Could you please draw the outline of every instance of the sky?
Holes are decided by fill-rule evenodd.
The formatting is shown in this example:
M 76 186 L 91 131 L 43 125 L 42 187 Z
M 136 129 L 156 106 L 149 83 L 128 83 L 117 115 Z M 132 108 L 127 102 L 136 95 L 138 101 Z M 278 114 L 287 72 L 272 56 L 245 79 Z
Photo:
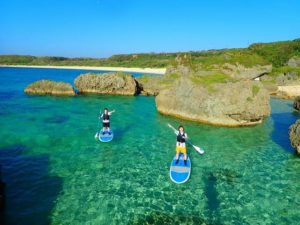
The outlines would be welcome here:
M 162 52 L 195 51 L 213 49 L 246 47 L 253 43 L 260 42 L 268 42 L 300 38 L 300 0 L 295 0 L 0 0 L 0 54 L 10 54 L 44 56 L 86 57 L 108 57 L 114 54 Z

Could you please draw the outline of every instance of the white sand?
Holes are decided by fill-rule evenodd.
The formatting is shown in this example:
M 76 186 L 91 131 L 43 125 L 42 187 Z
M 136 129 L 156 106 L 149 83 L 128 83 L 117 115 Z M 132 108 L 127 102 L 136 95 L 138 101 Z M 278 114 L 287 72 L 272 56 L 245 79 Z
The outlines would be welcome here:
M 285 96 L 289 98 L 293 98 L 297 96 L 300 96 L 300 85 L 294 85 L 292 86 L 278 86 L 278 92 L 280 92 L 285 95 Z
M 160 74 L 165 74 L 166 70 L 166 68 L 137 68 L 117 67 L 100 67 L 80 66 L 40 66 L 22 65 L 0 65 L 0 67 L 5 67 L 24 68 L 43 68 L 48 69 L 46 68 L 53 69 L 72 69 L 89 70 L 93 70 L 110 71 L 114 71 L 133 72 L 141 73 Z

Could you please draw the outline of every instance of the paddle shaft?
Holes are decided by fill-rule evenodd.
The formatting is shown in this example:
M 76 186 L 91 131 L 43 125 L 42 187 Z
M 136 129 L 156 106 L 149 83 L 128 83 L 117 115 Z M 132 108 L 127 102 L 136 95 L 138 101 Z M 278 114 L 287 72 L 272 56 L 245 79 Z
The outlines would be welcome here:
M 97 129 L 95 137 L 98 136 L 99 131 L 100 127 L 100 119 L 99 117 Z M 98 116 L 101 116 L 101 109 L 100 111 L 100 115 Z
M 204 151 L 200 149 L 200 147 L 193 145 L 190 141 L 186 140 L 187 143 L 191 145 L 194 149 L 195 150 L 200 154 L 203 154 L 204 152 Z M 179 131 L 175 129 L 172 125 L 168 124 L 168 125 L 172 130 L 173 128 L 174 133 L 177 135 L 178 135 Z

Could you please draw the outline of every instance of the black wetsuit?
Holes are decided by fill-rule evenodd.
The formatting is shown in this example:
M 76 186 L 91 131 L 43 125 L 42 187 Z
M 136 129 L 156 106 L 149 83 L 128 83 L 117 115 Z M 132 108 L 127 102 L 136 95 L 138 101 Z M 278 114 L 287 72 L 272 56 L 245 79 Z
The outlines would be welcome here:
M 108 128 L 110 127 L 110 122 L 109 121 L 110 117 L 109 114 L 107 114 L 103 113 L 102 120 L 103 118 L 103 127 Z

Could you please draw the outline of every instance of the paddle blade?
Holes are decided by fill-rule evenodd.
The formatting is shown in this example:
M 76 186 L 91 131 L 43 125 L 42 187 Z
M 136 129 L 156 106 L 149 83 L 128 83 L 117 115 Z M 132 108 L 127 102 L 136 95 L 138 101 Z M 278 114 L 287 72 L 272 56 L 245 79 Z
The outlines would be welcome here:
M 95 139 L 97 139 L 99 135 L 98 131 L 95 135 Z
M 200 154 L 204 154 L 204 149 L 203 151 L 200 147 L 196 146 L 193 145 L 193 148 Z

